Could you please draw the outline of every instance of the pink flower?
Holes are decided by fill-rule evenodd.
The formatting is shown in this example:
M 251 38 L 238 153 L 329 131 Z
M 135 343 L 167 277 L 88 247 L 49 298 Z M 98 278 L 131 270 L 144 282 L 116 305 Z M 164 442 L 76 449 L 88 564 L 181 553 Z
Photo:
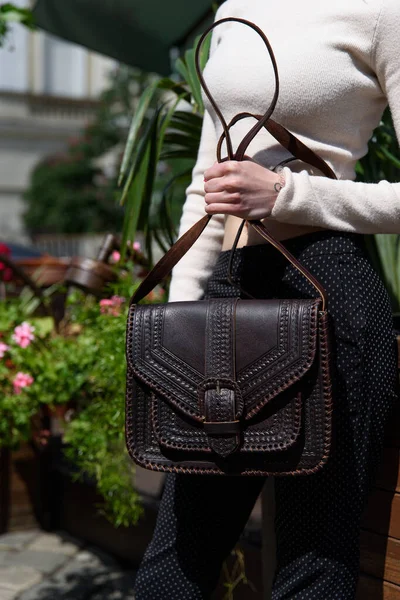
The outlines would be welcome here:
M 23 388 L 31 386 L 34 381 L 34 378 L 30 375 L 25 373 L 19 372 L 18 372 L 15 377 L 13 381 L 13 386 L 15 395 L 16 394 L 20 394 Z
M 100 300 L 100 312 L 103 314 L 109 314 L 114 316 L 118 316 L 120 314 L 122 305 L 126 299 L 115 295 L 110 299 L 104 299 Z
M 120 253 L 121 252 L 116 251 L 112 252 L 110 259 L 113 264 L 114 262 L 114 264 L 119 262 L 121 257 Z
M 106 314 L 109 312 L 109 308 L 113 306 L 112 300 L 108 299 L 101 299 L 99 303 L 100 307 L 100 311 L 102 314 Z
M 9 346 L 4 343 L 0 342 L 0 359 L 4 357 L 5 353 L 9 350 Z
M 35 328 L 28 323 L 24 322 L 15 328 L 12 338 L 21 348 L 27 348 L 30 344 L 35 338 L 33 334 Z
M 133 251 L 134 250 L 138 252 L 142 251 L 141 250 L 141 246 L 140 242 L 137 241 L 132 244 Z

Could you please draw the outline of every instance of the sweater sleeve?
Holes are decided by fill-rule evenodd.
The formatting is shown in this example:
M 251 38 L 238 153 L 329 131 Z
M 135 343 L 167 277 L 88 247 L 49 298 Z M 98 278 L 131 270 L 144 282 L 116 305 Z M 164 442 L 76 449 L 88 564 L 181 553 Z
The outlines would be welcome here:
M 197 300 L 201 298 L 207 281 L 211 273 L 222 244 L 224 232 L 224 215 L 214 215 L 204 231 L 195 243 L 173 269 L 169 293 L 169 301 Z M 204 196 L 204 171 L 215 162 L 217 140 L 214 125 L 210 116 L 206 111 L 204 118 L 201 139 L 196 163 L 192 173 L 192 181 L 186 192 L 186 198 L 180 223 L 179 232 L 179 237 L 185 233 L 196 222 L 206 215 Z
M 336 181 L 321 177 L 310 176 L 307 172 L 293 173 L 286 166 L 284 170 L 286 184 L 279 194 L 271 214 L 275 220 L 288 223 L 326 227 L 331 229 L 361 233 L 400 233 L 400 183 L 390 183 L 384 180 L 376 184 L 342 180 Z M 383 0 L 383 5 L 377 22 L 372 51 L 372 63 L 381 87 L 388 101 L 396 131 L 397 139 L 400 140 L 400 38 L 398 30 L 400 11 L 398 0 Z
M 175 267 L 172 272 L 168 301 L 176 301 L 197 300 L 201 298 L 204 292 L 207 281 L 211 274 L 219 253 L 221 249 L 224 235 L 225 219 L 224 215 L 214 215 L 200 237 Z M 191 183 L 186 191 L 186 197 L 180 222 L 179 237 L 183 235 L 189 228 L 206 215 L 205 209 L 204 172 L 216 162 L 217 135 L 213 121 L 209 113 L 205 111 L 197 160 L 193 170 Z M 218 36 L 213 33 L 211 39 L 210 58 L 216 49 Z M 217 10 L 215 21 L 223 17 L 224 5 Z M 220 34 L 224 26 L 220 26 L 216 31 Z

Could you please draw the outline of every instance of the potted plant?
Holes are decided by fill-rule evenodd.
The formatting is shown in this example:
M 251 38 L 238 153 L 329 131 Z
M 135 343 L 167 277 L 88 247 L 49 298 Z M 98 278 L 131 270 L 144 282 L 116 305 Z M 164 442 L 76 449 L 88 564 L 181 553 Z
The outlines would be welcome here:
M 125 370 L 124 343 L 128 299 L 140 279 L 135 263 L 131 259 L 113 266 L 116 278 L 102 299 L 77 289 L 70 292 L 67 298 L 64 318 L 58 323 L 50 316 L 36 316 L 39 299 L 27 288 L 18 298 L 8 296 L 0 302 L 0 377 L 2 393 L 0 400 L 0 447 L 16 449 L 21 442 L 30 441 L 39 457 L 45 455 L 57 440 L 61 443 L 74 478 L 81 477 L 90 480 L 104 500 L 102 510 L 115 525 L 128 525 L 136 522 L 141 512 L 140 501 L 133 484 L 134 466 L 127 456 L 124 439 L 124 404 Z M 165 292 L 159 288 L 148 301 L 163 301 Z M 116 261 L 120 254 L 114 252 L 110 259 Z

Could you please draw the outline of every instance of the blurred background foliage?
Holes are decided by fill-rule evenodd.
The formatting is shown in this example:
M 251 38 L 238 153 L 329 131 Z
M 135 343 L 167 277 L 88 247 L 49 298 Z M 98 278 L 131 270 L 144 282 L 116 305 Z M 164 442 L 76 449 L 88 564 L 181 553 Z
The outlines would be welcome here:
M 25 194 L 26 210 L 24 217 L 26 227 L 30 233 L 63 233 L 116 232 L 120 230 L 123 222 L 123 210 L 119 209 L 116 200 L 116 186 L 115 171 L 119 159 L 118 146 L 122 144 L 129 115 L 134 111 L 136 99 L 146 87 L 151 76 L 133 68 L 121 66 L 110 74 L 110 85 L 101 95 L 96 113 L 92 121 L 85 127 L 80 136 L 70 139 L 68 147 L 65 152 L 47 157 L 35 167 L 32 173 L 29 188 Z M 114 151 L 115 169 L 108 173 L 101 163 L 102 157 Z
M 125 214 L 122 241 L 122 253 L 129 239 L 134 239 L 138 229 L 144 232 L 147 252 L 152 263 L 153 241 L 157 242 L 164 253 L 176 238 L 176 231 L 185 197 L 184 190 L 190 182 L 191 173 L 196 159 L 200 138 L 204 108 L 198 79 L 195 66 L 195 50 L 191 49 L 176 61 L 176 78 L 158 78 L 144 92 L 140 98 L 132 119 L 120 169 L 118 183 L 123 186 L 120 202 L 125 208 Z M 199 60 L 203 69 L 208 58 L 210 38 L 204 45 Z

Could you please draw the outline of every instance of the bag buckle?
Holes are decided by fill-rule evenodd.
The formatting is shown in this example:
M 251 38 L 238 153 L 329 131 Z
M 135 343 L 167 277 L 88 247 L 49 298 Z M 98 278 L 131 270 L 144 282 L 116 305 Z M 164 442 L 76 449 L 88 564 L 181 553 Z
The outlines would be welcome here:
M 240 420 L 243 410 L 243 404 L 240 389 L 234 380 L 226 378 L 208 378 L 199 386 L 201 411 L 204 417 L 203 424 L 204 429 L 208 437 L 210 448 L 219 455 L 225 458 L 237 450 L 240 444 L 240 435 L 241 431 Z

